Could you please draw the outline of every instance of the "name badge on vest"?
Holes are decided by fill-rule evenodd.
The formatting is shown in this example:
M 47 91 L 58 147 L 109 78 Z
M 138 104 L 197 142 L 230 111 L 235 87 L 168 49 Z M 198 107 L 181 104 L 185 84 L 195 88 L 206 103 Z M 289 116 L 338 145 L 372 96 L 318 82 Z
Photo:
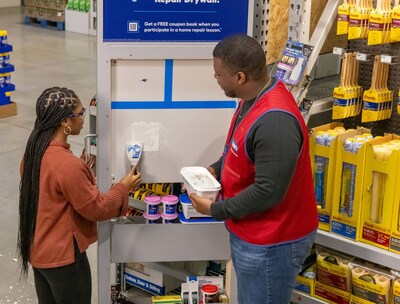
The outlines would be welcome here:
M 232 140 L 231 149 L 231 150 L 235 156 L 238 156 L 238 150 L 239 148 L 235 140 Z

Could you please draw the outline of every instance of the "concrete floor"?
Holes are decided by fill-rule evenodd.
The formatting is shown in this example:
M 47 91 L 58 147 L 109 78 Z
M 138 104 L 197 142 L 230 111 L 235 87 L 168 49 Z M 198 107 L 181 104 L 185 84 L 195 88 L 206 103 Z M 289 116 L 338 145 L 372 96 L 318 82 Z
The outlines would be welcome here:
M 12 95 L 12 100 L 17 103 L 18 115 L 0 119 L 0 289 L 0 304 L 15 303 L 37 303 L 31 270 L 27 281 L 20 281 L 16 249 L 16 242 L 18 226 L 18 204 L 19 166 L 25 147 L 26 141 L 34 125 L 36 99 L 44 89 L 53 86 L 66 87 L 75 91 L 87 109 L 91 97 L 96 93 L 96 37 L 56 30 L 52 28 L 43 28 L 38 25 L 23 25 L 23 11 L 21 7 L 10 8 L 0 8 L 0 28 L 8 30 L 8 40 L 14 49 L 10 56 L 10 61 L 15 67 L 15 71 L 11 75 L 11 82 L 16 85 L 16 90 Z M 91 263 L 93 283 L 93 298 L 92 303 L 97 303 L 97 247 L 95 243 L 88 250 L 89 259 Z M 88 115 L 85 126 L 80 136 L 76 136 L 70 139 L 72 149 L 76 155 L 80 155 L 83 147 L 84 134 L 88 134 Z

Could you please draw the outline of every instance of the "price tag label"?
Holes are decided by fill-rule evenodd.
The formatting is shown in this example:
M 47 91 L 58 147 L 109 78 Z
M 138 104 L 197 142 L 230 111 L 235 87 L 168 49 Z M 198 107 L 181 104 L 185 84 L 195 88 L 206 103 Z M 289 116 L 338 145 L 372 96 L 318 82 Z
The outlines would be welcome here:
M 394 57 L 387 55 L 381 55 L 381 63 L 391 64 L 396 62 L 394 61 L 396 61 Z
M 334 47 L 333 50 L 333 54 L 337 55 L 342 56 L 344 55 L 345 51 L 343 48 L 338 47 Z
M 359 61 L 367 61 L 368 54 L 358 53 L 357 54 L 356 60 L 357 59 Z

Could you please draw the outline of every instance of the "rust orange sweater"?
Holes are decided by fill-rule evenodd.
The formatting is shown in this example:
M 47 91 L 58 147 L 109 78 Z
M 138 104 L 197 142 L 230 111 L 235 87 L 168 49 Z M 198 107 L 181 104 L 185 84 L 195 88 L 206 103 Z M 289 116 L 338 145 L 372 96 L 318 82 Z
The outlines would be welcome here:
M 79 158 L 73 155 L 70 149 L 70 145 L 60 142 L 52 141 L 46 151 L 42 160 L 40 172 L 40 186 L 37 219 L 33 243 L 30 254 L 30 264 L 37 268 L 53 268 L 67 265 L 74 262 L 74 244 L 73 239 L 75 238 L 81 252 L 85 251 L 89 245 L 97 240 L 97 221 L 107 220 L 124 214 L 128 205 L 128 190 L 124 185 L 119 183 L 115 185 L 106 193 L 100 193 L 96 185 L 95 177 L 91 169 Z

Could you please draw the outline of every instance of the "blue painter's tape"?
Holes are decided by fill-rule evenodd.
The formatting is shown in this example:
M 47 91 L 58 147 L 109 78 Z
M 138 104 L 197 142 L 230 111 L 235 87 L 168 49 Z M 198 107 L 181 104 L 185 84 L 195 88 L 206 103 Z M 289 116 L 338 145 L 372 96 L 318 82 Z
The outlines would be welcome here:
M 235 109 L 237 104 L 235 100 L 222 100 L 200 101 L 172 101 L 173 77 L 173 60 L 168 58 L 165 62 L 165 66 L 164 97 L 164 101 L 111 101 L 111 109 L 115 110 L 118 109 L 163 109 L 222 109 L 226 108 L 231 109 Z
M 151 109 L 226 109 L 232 109 L 236 108 L 236 103 L 233 99 L 232 101 L 196 101 L 162 102 L 150 101 L 152 102 L 137 101 L 111 101 L 111 109 L 115 110 L 134 109 L 138 110 Z
M 173 60 L 169 59 L 165 60 L 165 80 L 164 97 L 164 101 L 166 102 L 170 102 L 172 101 L 172 97 L 173 77 Z

